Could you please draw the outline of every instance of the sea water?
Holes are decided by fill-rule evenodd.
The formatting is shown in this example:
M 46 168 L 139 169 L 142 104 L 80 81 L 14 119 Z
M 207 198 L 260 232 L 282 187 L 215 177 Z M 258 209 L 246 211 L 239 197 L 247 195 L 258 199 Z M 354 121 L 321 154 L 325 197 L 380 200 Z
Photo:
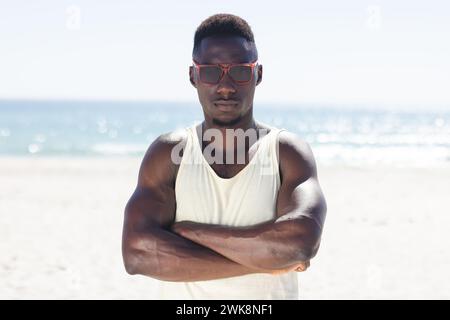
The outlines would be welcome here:
M 189 126 L 204 119 L 199 103 L 76 101 L 0 101 L 0 155 L 40 157 L 38 156 L 143 156 L 150 143 L 161 134 Z M 395 111 L 378 108 L 365 109 L 345 108 L 322 105 L 301 105 L 295 106 L 255 105 L 254 112 L 256 119 L 273 126 L 284 128 L 297 134 L 310 144 L 318 162 L 330 164 L 347 164 L 351 165 L 380 164 L 407 166 L 438 166 L 450 164 L 450 111 Z

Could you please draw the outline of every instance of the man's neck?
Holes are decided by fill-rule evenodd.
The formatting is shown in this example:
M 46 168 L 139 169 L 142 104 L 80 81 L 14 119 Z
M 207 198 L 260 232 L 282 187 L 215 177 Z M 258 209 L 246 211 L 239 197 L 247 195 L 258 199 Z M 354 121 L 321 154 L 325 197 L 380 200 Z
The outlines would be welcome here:
M 202 127 L 203 131 L 205 131 L 209 129 L 215 129 L 221 131 L 225 136 L 226 130 L 234 130 L 241 129 L 245 131 L 249 129 L 257 129 L 257 126 L 255 121 L 253 117 L 249 120 L 244 122 L 240 121 L 238 123 L 230 125 L 225 124 L 223 125 L 216 124 L 207 120 L 206 120 L 202 123 Z
M 209 118 L 205 118 L 205 119 L 202 124 L 202 128 L 204 131 L 210 129 L 214 129 L 219 130 L 224 134 L 225 134 L 227 129 L 235 130 L 237 129 L 241 129 L 245 131 L 249 129 L 257 129 L 257 126 L 255 120 L 254 121 L 252 110 L 251 110 L 241 118 L 240 118 L 238 122 L 230 124 L 220 124 L 216 123 L 213 119 Z
M 225 150 L 229 149 L 240 150 L 247 150 L 253 144 L 245 141 L 243 146 L 237 142 L 242 140 L 235 138 L 229 138 L 230 130 L 232 135 L 233 130 L 238 130 L 242 133 L 248 130 L 254 130 L 254 143 L 259 138 L 258 125 L 251 114 L 246 120 L 244 117 L 240 121 L 235 124 L 231 125 L 219 125 L 212 122 L 207 119 L 202 123 L 202 143 L 203 147 L 210 144 L 212 140 L 209 140 L 211 134 L 215 136 L 220 132 L 221 138 L 217 141 L 219 144 L 217 148 Z M 215 132 L 209 134 L 204 134 L 210 129 L 214 129 Z

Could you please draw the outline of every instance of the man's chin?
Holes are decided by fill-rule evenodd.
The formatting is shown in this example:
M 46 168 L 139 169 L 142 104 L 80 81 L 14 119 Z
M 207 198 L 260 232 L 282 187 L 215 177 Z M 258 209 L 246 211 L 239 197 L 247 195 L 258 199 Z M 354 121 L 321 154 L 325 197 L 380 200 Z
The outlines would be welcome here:
M 218 126 L 223 127 L 233 126 L 240 122 L 242 118 L 241 116 L 238 116 L 234 118 L 213 118 L 212 120 L 213 124 Z

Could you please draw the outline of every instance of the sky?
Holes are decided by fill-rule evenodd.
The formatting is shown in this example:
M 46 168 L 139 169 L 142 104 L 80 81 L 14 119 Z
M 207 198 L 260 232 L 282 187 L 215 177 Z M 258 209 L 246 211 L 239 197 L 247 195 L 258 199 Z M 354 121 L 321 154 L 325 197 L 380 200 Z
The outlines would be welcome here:
M 188 67 L 191 63 L 191 54 L 195 29 L 207 17 L 216 13 L 233 13 L 247 20 L 253 30 L 259 54 L 259 61 L 264 67 L 263 81 L 257 88 L 255 101 L 262 103 L 319 103 L 343 105 L 393 105 L 443 106 L 450 108 L 450 1 L 408 1 L 404 0 L 378 1 L 354 0 L 328 1 L 224 1 L 204 0 L 200 1 L 88 0 L 28 0 L 0 0 L 0 99 L 48 99 L 197 101 L 196 91 L 188 82 Z

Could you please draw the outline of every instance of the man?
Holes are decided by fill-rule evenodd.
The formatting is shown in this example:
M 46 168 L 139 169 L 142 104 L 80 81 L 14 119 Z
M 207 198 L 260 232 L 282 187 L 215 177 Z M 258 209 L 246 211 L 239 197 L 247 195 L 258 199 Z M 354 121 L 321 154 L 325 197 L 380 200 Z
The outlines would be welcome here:
M 256 122 L 253 117 L 253 100 L 255 88 L 262 80 L 263 68 L 257 62 L 257 51 L 252 31 L 244 20 L 234 15 L 219 14 L 210 17 L 198 27 L 194 38 L 193 63 L 189 70 L 190 82 L 196 88 L 205 119 L 202 123 L 182 131 L 162 135 L 152 143 L 142 161 L 137 187 L 126 207 L 123 235 L 123 253 L 125 268 L 129 274 L 140 274 L 161 280 L 161 298 L 184 299 L 298 299 L 297 272 L 306 270 L 318 249 L 326 210 L 326 204 L 318 182 L 314 157 L 308 145 L 294 134 Z

